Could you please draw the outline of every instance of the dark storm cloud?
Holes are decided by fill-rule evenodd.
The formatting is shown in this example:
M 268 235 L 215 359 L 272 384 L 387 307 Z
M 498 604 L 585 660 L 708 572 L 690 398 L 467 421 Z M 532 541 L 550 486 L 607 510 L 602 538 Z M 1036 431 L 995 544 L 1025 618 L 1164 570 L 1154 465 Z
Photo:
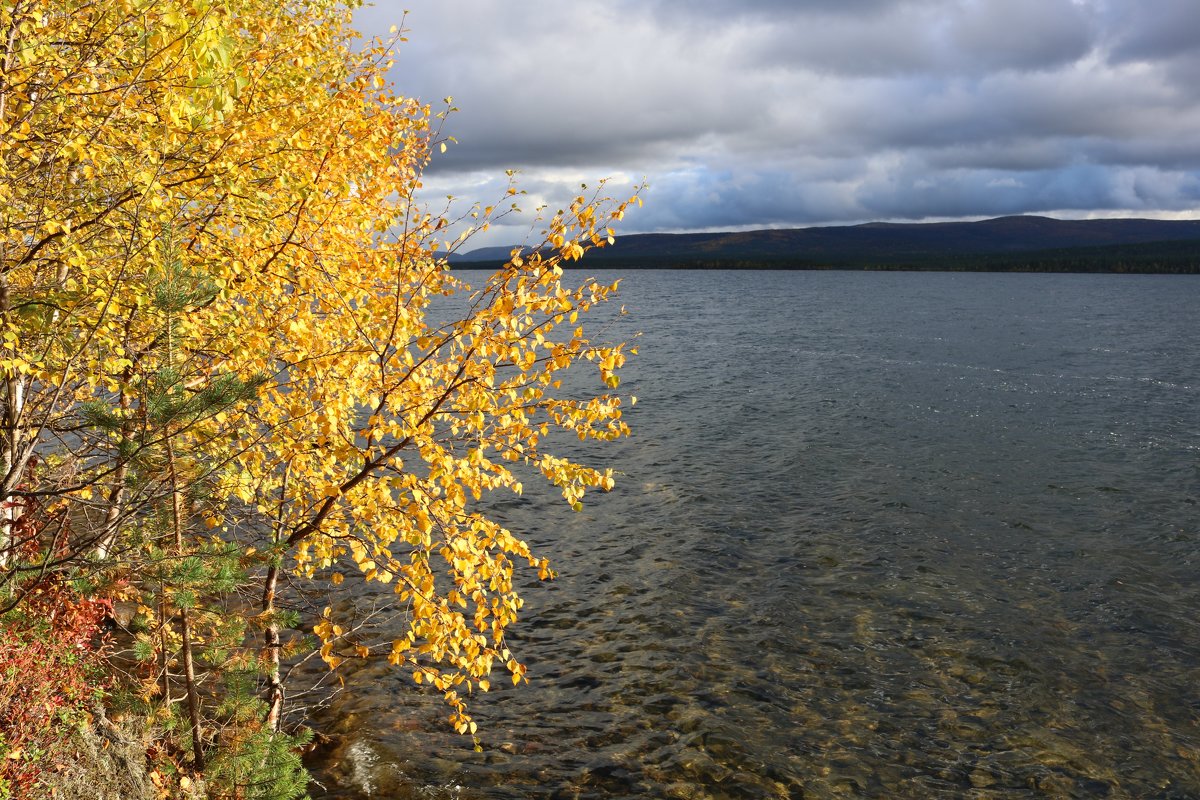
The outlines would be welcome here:
M 756 54 L 762 65 L 787 65 L 831 75 L 852 76 L 896 76 L 923 72 L 935 76 L 973 76 L 1006 69 L 1026 71 L 1054 68 L 1083 56 L 1091 49 L 1091 15 L 1069 0 L 1007 0 L 1003 4 L 996 2 L 954 3 L 920 2 L 880 4 L 871 14 L 800 14 L 790 26 L 781 26 L 766 18 L 760 18 L 762 48 Z
M 401 90 L 430 101 L 452 94 L 461 110 L 447 126 L 460 143 L 434 162 L 427 182 L 433 191 L 488 201 L 502 188 L 504 168 L 523 169 L 531 201 L 562 202 L 582 182 L 609 175 L 625 185 L 645 175 L 651 183 L 646 209 L 630 217 L 630 229 L 684 230 L 1026 213 L 1181 215 L 1197 212 L 1200 163 L 1200 27 L 1194 0 L 792 0 L 616 0 L 578 3 L 416 0 L 409 21 L 412 42 L 403 47 L 394 76 Z M 357 13 L 360 29 L 383 32 L 398 16 L 384 6 Z
M 1118 60 L 1139 60 L 1158 61 L 1182 54 L 1200 50 L 1200 36 L 1197 31 L 1200 21 L 1200 10 L 1194 0 L 1156 0 L 1142 3 L 1118 2 L 1101 4 L 1106 21 L 1105 32 L 1114 58 Z

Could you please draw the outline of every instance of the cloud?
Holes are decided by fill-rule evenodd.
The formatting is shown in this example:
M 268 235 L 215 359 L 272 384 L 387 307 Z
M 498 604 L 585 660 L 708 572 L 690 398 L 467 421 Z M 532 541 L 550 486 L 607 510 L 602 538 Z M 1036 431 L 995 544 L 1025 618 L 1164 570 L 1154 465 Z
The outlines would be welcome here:
M 896 76 L 909 74 L 975 76 L 1001 70 L 1031 71 L 1055 68 L 1085 55 L 1091 47 L 1091 15 L 1069 0 L 976 0 L 972 2 L 940 2 L 876 3 L 870 12 L 828 14 L 823 7 L 812 13 L 797 13 L 790 25 L 782 26 L 775 20 L 759 17 L 760 37 L 765 46 L 758 51 L 760 62 L 813 70 L 833 76 Z
M 1197 9 L 1193 0 L 1157 0 L 1152 4 L 1129 2 L 1116 2 L 1100 4 L 1100 11 L 1105 17 L 1105 43 L 1116 61 L 1141 60 L 1156 62 L 1200 50 L 1200 42 L 1196 22 Z
M 458 196 L 502 187 L 504 169 L 521 169 L 532 198 L 558 204 L 574 194 L 579 182 L 615 174 L 624 188 L 643 175 L 650 181 L 646 209 L 630 217 L 629 230 L 684 230 L 1026 213 L 1176 215 L 1196 210 L 1200 157 L 1200 32 L 1192 0 L 865 0 L 616 0 L 580 3 L 413 0 L 410 42 L 402 48 L 394 76 L 400 90 L 433 102 L 452 94 L 460 111 L 447 124 L 459 143 L 432 164 L 427 185 Z M 384 6 L 355 13 L 360 29 L 383 32 L 398 16 Z M 519 228 L 501 228 L 492 238 L 517 235 Z

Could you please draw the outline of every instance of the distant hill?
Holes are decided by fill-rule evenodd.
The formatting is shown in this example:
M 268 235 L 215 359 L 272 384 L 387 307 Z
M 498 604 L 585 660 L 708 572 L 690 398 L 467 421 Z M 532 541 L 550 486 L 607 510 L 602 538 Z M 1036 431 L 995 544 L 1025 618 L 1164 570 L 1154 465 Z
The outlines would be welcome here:
M 1172 221 L 1137 219 L 1061 220 L 1037 216 L 1011 216 L 976 222 L 912 223 L 871 223 L 847 226 L 688 234 L 638 234 L 619 237 L 615 245 L 588 252 L 587 264 L 628 268 L 924 269 L 1028 271 L 1200 272 L 1200 220 Z M 511 247 L 490 247 L 454 257 L 452 263 L 465 266 L 506 261 Z

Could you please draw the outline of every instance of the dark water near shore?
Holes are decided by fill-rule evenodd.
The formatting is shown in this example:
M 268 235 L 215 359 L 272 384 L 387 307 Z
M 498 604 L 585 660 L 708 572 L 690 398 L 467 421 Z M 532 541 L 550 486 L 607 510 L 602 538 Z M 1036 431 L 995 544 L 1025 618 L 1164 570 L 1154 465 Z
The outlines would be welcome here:
M 320 721 L 341 738 L 316 766 L 327 797 L 477 798 L 1200 797 L 1200 384 L 1200 278 L 1166 276 L 633 272 L 621 284 L 628 333 L 644 332 L 623 386 L 639 397 L 630 441 L 585 452 L 622 472 L 616 489 L 574 515 L 548 495 L 498 502 L 496 512 L 555 562 L 559 580 L 531 590 L 513 646 L 529 665 L 530 686 L 494 691 L 473 702 L 484 751 L 446 730 L 442 704 L 384 668 L 347 671 L 347 689 Z

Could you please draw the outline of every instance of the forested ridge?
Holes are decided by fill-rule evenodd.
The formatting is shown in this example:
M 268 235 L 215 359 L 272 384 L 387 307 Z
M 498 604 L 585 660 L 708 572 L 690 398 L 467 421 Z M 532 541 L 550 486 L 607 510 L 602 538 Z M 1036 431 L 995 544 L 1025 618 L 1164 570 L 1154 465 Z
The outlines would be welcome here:
M 1135 219 L 1059 220 L 1044 217 L 1020 216 L 973 222 L 919 223 L 871 223 L 865 225 L 705 234 L 640 234 L 623 237 L 615 246 L 595 255 L 594 263 L 620 269 L 816 269 L 1035 272 L 1119 272 L 1193 274 L 1200 270 L 1200 221 L 1171 221 Z M 485 248 L 455 257 L 453 264 L 484 263 L 507 256 L 509 248 Z

